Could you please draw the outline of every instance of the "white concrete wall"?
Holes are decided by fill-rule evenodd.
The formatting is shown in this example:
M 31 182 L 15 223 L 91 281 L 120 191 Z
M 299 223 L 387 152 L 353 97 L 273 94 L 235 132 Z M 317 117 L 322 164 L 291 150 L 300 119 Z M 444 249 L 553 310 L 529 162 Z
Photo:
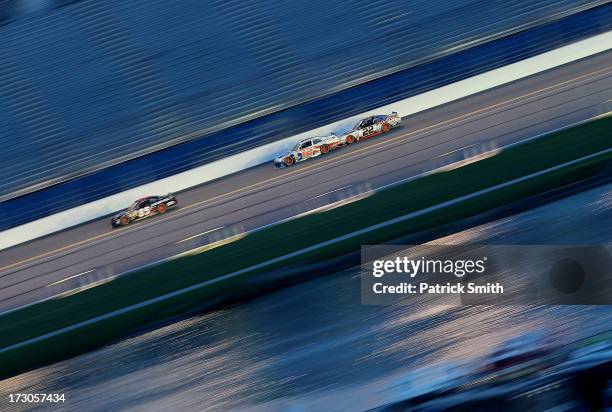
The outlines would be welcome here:
M 574 61 L 605 51 L 612 48 L 612 31 L 610 31 L 482 74 L 415 96 L 297 135 L 272 143 L 169 177 L 153 182 L 83 205 L 4 231 L 0 233 L 0 250 L 103 216 L 126 207 L 135 199 L 146 195 L 180 191 L 253 166 L 267 162 L 289 149 L 297 140 L 314 135 L 323 135 L 333 132 L 340 132 L 350 129 L 358 118 L 374 114 L 383 114 L 397 111 L 400 115 L 405 116 L 420 112 L 504 84 Z

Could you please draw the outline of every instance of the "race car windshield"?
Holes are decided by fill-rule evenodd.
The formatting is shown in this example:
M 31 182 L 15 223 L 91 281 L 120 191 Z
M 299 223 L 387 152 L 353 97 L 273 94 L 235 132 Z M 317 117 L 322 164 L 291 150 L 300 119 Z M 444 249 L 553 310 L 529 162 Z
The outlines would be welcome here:
M 362 122 L 360 119 L 359 123 L 358 121 L 353 128 L 353 130 L 355 130 L 359 128 Z
M 297 143 L 293 148 L 292 150 L 294 151 L 298 151 L 300 148 L 300 143 Z
M 139 202 L 137 201 L 136 201 L 127 209 L 130 211 L 136 210 L 138 207 Z

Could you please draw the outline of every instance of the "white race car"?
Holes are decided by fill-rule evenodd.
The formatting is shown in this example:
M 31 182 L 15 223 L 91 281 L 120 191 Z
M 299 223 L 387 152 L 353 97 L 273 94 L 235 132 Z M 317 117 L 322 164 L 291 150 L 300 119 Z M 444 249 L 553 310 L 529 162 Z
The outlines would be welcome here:
M 389 115 L 376 115 L 365 118 L 361 120 L 354 126 L 352 130 L 342 134 L 340 138 L 343 144 L 351 144 L 357 141 L 375 136 L 389 131 L 393 128 L 398 127 L 401 123 L 401 118 L 397 112 L 393 112 Z
M 338 136 L 332 134 L 328 136 L 308 138 L 300 141 L 294 146 L 292 150 L 285 154 L 274 159 L 274 165 L 280 168 L 287 167 L 310 158 L 325 154 L 334 149 L 340 146 L 342 142 Z

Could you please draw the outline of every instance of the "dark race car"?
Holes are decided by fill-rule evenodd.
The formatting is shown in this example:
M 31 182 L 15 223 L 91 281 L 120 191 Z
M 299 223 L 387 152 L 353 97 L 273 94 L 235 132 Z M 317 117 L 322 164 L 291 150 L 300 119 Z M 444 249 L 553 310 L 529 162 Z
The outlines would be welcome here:
M 134 221 L 139 220 L 158 214 L 162 214 L 166 212 L 168 208 L 176 206 L 177 201 L 173 194 L 170 193 L 164 196 L 149 196 L 137 200 L 127 209 L 115 215 L 111 219 L 111 224 L 113 228 L 127 225 Z

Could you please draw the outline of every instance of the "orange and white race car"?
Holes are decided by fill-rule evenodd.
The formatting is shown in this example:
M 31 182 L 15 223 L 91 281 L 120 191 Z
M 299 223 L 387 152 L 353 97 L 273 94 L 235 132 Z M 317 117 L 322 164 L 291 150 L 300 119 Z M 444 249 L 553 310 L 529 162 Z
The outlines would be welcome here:
M 325 154 L 343 144 L 342 143 L 339 137 L 333 134 L 326 136 L 308 138 L 300 141 L 294 146 L 292 150 L 274 159 L 274 165 L 280 168 L 287 167 L 310 158 Z

